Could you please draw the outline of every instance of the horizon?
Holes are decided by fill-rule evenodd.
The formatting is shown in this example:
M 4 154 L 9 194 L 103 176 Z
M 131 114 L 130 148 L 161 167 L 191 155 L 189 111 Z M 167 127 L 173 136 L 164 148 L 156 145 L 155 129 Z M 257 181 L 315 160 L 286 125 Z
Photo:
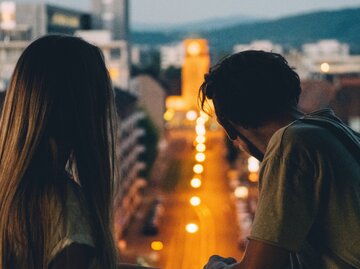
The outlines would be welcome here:
M 358 0 L 299 0 L 295 3 L 291 2 L 284 4 L 282 0 L 273 0 L 270 5 L 267 0 L 257 0 L 255 6 L 253 0 L 225 0 L 221 2 L 221 7 L 218 0 L 129 0 L 129 6 L 130 20 L 131 24 L 162 25 L 162 24 L 173 25 L 178 25 L 237 16 L 244 16 L 259 19 L 277 19 L 309 13 L 330 10 L 337 10 L 351 8 L 360 8 L 360 4 Z M 29 2 L 27 3 L 47 3 L 80 10 L 90 12 L 91 0 L 14 0 L 19 3 Z
M 170 27 L 177 26 L 185 25 L 195 23 L 199 23 L 208 21 L 219 20 L 229 18 L 234 18 L 238 16 L 243 16 L 247 18 L 258 20 L 276 20 L 295 16 L 299 16 L 307 14 L 322 12 L 333 11 L 337 11 L 351 9 L 360 9 L 360 3 L 359 5 L 339 7 L 340 8 L 324 8 L 306 11 L 301 11 L 293 13 L 289 13 L 273 17 L 270 16 L 266 17 L 240 13 L 236 14 L 232 14 L 220 16 L 216 16 L 199 19 L 192 20 L 179 22 L 160 22 L 162 21 L 151 23 L 143 21 L 132 21 L 130 22 L 137 25 L 156 26 L 162 26 L 165 24 Z

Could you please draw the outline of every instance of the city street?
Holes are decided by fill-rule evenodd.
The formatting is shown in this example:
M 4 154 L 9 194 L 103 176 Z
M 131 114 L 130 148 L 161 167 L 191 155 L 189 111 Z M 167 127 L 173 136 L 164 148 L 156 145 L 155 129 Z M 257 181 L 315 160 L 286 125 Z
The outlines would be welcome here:
M 207 137 L 204 166 L 204 171 L 201 176 L 202 184 L 200 188 L 195 189 L 190 186 L 190 181 L 193 175 L 192 166 L 196 163 L 195 156 L 196 151 L 193 145 L 196 135 L 194 130 L 170 131 L 170 144 L 175 151 L 168 155 L 169 161 L 181 161 L 182 166 L 181 177 L 175 190 L 171 192 L 163 194 L 164 202 L 164 214 L 161 220 L 159 235 L 144 238 L 141 234 L 141 227 L 139 223 L 130 228 L 126 238 L 127 244 L 127 251 L 132 253 L 133 257 L 141 255 L 150 260 L 149 264 L 158 266 L 167 269 L 189 269 L 202 268 L 212 254 L 241 258 L 241 252 L 238 247 L 237 239 L 238 235 L 234 205 L 230 195 L 230 190 L 226 181 L 226 174 L 227 164 L 225 158 L 225 150 L 222 131 L 207 132 Z M 151 250 L 150 245 L 154 241 L 161 241 L 164 247 L 157 251 Z M 184 228 L 190 223 L 198 225 L 198 232 L 190 233 Z M 192 206 L 189 201 L 192 196 L 199 196 L 201 203 L 197 206 Z M 141 222 L 141 216 L 137 222 Z

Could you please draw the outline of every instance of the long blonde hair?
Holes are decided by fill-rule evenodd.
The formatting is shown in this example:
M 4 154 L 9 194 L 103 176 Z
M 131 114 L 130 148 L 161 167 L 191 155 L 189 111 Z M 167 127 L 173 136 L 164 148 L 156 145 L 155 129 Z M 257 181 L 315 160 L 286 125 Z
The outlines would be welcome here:
M 19 264 L 26 264 L 27 269 L 46 269 L 49 263 L 49 244 L 52 234 L 51 226 L 56 228 L 57 219 L 52 214 L 53 205 L 63 204 L 66 194 L 63 177 L 59 176 L 62 167 L 55 167 L 56 161 L 48 139 L 53 138 L 60 148 L 66 148 L 76 166 L 76 174 L 90 212 L 90 225 L 96 248 L 96 259 L 101 268 L 115 268 L 116 254 L 112 232 L 112 204 L 114 164 L 113 107 L 113 91 L 101 52 L 98 48 L 78 38 L 59 35 L 53 35 L 40 38 L 29 45 L 19 58 L 8 88 L 0 121 L 0 269 L 14 268 Z

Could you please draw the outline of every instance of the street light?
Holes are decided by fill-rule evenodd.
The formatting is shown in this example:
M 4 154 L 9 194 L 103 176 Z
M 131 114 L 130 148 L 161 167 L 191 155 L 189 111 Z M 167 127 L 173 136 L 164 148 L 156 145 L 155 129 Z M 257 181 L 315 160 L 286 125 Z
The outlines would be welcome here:
M 200 135 L 196 137 L 196 142 L 200 144 L 201 144 L 205 143 L 206 139 L 204 135 Z
M 206 131 L 204 126 L 202 125 L 197 125 L 196 128 L 196 133 L 199 135 L 205 135 Z
M 196 121 L 196 124 L 199 125 L 204 125 L 206 121 L 204 117 L 198 117 Z
M 249 172 L 255 173 L 259 171 L 260 163 L 255 157 L 252 156 L 248 158 L 248 168 Z
M 156 251 L 159 251 L 163 249 L 163 247 L 164 247 L 162 242 L 160 241 L 153 241 L 151 244 L 151 248 Z
M 248 197 L 249 191 L 247 187 L 245 186 L 239 186 L 235 189 L 234 193 L 237 198 L 243 199 L 247 199 Z
M 169 120 L 173 119 L 174 115 L 175 115 L 175 111 L 172 109 L 168 109 L 164 114 L 164 116 L 163 116 L 166 121 L 171 121 Z
M 203 153 L 197 153 L 195 156 L 196 161 L 201 162 L 203 162 L 206 158 L 205 154 Z
M 195 177 L 190 181 L 190 185 L 194 188 L 198 188 L 200 187 L 202 183 L 200 178 Z
M 196 150 L 201 153 L 202 151 L 203 153 L 206 149 L 206 148 L 205 144 L 199 144 L 197 145 L 196 146 Z
M 199 174 L 201 174 L 204 170 L 204 169 L 203 165 L 199 164 L 195 164 L 193 168 L 194 173 Z
M 330 65 L 327 63 L 325 62 L 321 64 L 320 67 L 321 71 L 324 73 L 328 73 L 330 70 Z
M 201 199 L 199 197 L 195 196 L 194 196 L 190 198 L 190 203 L 192 206 L 196 206 L 200 205 L 201 201 Z
M 190 121 L 194 121 L 197 117 L 197 112 L 193 110 L 189 110 L 186 114 L 186 118 Z
M 188 233 L 192 233 L 192 234 L 196 233 L 199 229 L 198 225 L 193 223 L 188 223 L 190 224 L 187 224 L 185 228 Z

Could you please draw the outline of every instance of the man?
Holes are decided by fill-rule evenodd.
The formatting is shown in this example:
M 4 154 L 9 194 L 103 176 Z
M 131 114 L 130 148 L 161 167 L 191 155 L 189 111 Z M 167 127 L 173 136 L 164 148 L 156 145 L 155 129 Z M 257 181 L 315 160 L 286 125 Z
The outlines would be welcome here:
M 204 269 L 278 269 L 283 268 L 330 269 L 360 268 L 360 136 L 341 122 L 329 108 L 306 115 L 296 108 L 301 90 L 299 77 L 280 54 L 257 51 L 244 51 L 226 58 L 211 69 L 200 89 L 199 96 L 203 111 L 208 100 L 213 101 L 216 117 L 230 138 L 241 148 L 262 161 L 259 183 L 259 201 L 248 245 L 243 258 L 239 263 L 232 258 L 211 257 Z

